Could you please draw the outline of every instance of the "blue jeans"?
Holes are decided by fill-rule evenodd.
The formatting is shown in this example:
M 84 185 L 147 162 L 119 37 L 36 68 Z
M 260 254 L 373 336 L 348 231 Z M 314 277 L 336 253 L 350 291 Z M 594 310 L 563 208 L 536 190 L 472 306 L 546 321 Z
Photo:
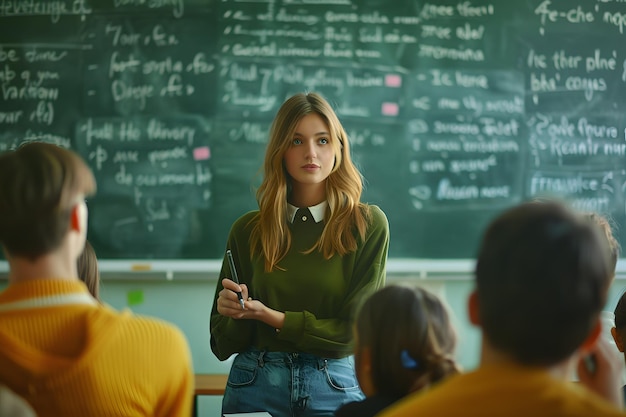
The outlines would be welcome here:
M 231 368 L 222 404 L 222 413 L 266 411 L 274 417 L 290 417 L 333 416 L 336 409 L 347 402 L 363 400 L 364 396 L 358 385 L 354 369 L 353 356 L 340 359 L 328 359 L 305 353 L 267 352 L 250 350 L 236 355 Z

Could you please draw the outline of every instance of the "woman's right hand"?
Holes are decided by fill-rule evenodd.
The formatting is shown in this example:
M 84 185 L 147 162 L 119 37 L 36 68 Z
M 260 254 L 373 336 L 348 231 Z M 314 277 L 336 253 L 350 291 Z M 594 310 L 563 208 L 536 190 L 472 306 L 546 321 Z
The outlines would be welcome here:
M 239 285 L 229 279 L 226 278 L 222 280 L 223 289 L 219 292 L 217 302 L 217 311 L 224 316 L 236 319 L 251 319 L 263 322 L 273 327 L 279 331 L 283 326 L 285 318 L 285 314 L 267 307 L 261 301 L 252 299 L 249 294 L 246 284 Z M 245 309 L 242 310 L 236 293 L 240 289 L 242 292 Z
M 225 278 L 222 281 L 223 289 L 219 292 L 217 302 L 217 310 L 221 315 L 237 319 L 244 318 L 245 309 L 243 311 L 236 292 L 241 290 L 244 301 L 248 299 L 248 289 L 245 283 L 240 285 L 229 279 Z

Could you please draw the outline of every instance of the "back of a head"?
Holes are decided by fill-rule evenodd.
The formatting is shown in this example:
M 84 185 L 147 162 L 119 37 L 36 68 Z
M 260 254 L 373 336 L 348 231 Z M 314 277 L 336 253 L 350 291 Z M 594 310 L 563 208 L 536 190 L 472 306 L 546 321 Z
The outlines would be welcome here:
M 33 260 L 57 248 L 68 230 L 71 209 L 77 197 L 83 195 L 89 195 L 95 191 L 95 182 L 92 172 L 78 155 L 71 151 L 54 145 L 41 142 L 30 142 L 19 147 L 14 151 L 5 152 L 0 157 L 0 241 L 10 255 L 24 257 Z
M 444 305 L 435 295 L 421 288 L 405 285 L 387 285 L 374 293 L 364 301 L 358 312 L 355 324 L 357 337 L 357 353 L 362 346 L 369 348 L 371 355 L 371 375 L 372 383 L 377 393 L 398 398 L 437 382 L 450 374 L 458 372 L 458 368 L 454 360 L 454 351 L 456 344 L 456 335 Z
M 597 322 L 600 313 L 605 303 L 612 274 L 606 240 L 595 226 L 563 205 L 556 203 L 525 203 L 508 210 L 494 220 L 485 233 L 476 266 L 476 278 L 480 322 L 485 337 L 493 347 L 511 356 L 521 364 L 547 366 L 566 359 L 584 342 Z

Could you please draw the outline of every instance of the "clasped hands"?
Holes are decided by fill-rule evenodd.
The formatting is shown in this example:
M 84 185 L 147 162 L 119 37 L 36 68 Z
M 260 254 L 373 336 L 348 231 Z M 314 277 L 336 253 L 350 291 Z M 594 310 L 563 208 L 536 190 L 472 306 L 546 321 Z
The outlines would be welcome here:
M 219 293 L 217 301 L 217 310 L 221 315 L 237 319 L 255 318 L 258 313 L 262 311 L 265 306 L 259 300 L 254 300 L 250 297 L 247 285 L 243 284 L 239 285 L 230 279 L 224 278 L 222 281 L 223 288 Z M 242 311 L 236 292 L 241 290 L 244 301 L 245 309 Z

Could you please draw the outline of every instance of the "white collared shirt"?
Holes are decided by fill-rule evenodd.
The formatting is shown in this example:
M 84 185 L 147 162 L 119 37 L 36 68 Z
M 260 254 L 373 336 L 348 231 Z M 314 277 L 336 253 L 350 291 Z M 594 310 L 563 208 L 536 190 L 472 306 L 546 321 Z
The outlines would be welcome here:
M 316 205 L 308 208 L 312 216 L 316 223 L 318 223 L 324 220 L 326 209 L 328 205 L 327 201 L 324 201 Z M 288 214 L 288 218 L 291 223 L 293 223 L 296 213 L 299 208 L 288 203 L 287 206 Z

